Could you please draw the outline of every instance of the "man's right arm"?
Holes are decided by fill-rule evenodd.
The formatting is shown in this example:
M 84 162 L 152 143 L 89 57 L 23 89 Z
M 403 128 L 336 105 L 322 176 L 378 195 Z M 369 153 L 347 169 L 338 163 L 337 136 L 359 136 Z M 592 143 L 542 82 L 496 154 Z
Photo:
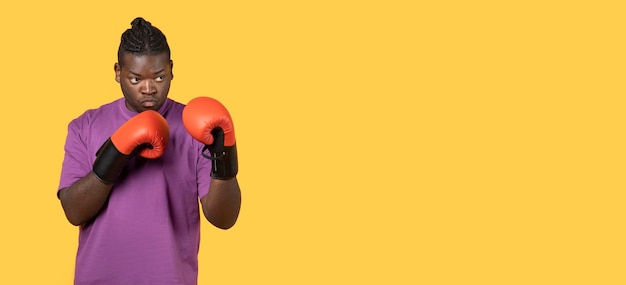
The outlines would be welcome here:
M 112 190 L 113 185 L 125 166 L 128 160 L 137 154 L 146 158 L 156 158 L 161 156 L 165 150 L 169 137 L 169 128 L 166 120 L 158 112 L 149 110 L 136 115 L 123 124 L 99 149 L 91 171 L 85 176 L 77 180 L 68 187 L 64 187 L 57 192 L 66 216 L 70 223 L 74 225 L 82 225 L 95 218 L 105 204 Z M 68 162 L 68 169 L 72 169 L 71 165 L 81 164 L 82 160 L 78 158 L 85 155 L 82 147 L 66 143 L 66 157 L 64 163 Z M 69 142 L 79 136 L 75 128 L 70 128 Z M 64 178 L 72 174 L 64 174 L 62 169 L 62 186 Z M 75 168 L 85 169 L 86 164 Z
M 59 198 L 68 221 L 75 226 L 79 226 L 84 224 L 95 217 L 102 208 L 108 198 L 112 188 L 112 183 L 111 185 L 103 183 L 92 171 L 88 175 L 80 179 L 69 187 L 61 189 L 59 192 Z

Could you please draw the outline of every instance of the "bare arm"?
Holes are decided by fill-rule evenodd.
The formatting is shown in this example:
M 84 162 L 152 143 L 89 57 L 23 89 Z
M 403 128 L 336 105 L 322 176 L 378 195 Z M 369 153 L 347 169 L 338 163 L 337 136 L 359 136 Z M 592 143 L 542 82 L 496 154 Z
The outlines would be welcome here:
M 237 177 L 232 178 L 227 180 L 211 179 L 210 191 L 200 199 L 204 215 L 208 221 L 218 228 L 225 229 L 231 228 L 237 222 L 241 204 L 241 192 L 238 184 Z
M 59 193 L 59 197 L 66 216 L 69 222 L 75 226 L 79 226 L 84 224 L 95 217 L 102 208 L 108 198 L 112 188 L 112 185 L 108 185 L 100 181 L 92 171 L 88 175 L 80 179 L 68 188 L 61 189 Z

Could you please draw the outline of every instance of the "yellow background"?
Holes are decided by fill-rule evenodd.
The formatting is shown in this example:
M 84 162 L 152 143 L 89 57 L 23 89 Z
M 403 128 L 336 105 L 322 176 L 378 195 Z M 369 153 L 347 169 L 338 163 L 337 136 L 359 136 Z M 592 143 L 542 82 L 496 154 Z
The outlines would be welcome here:
M 625 154 L 624 118 L 625 38 L 624 5 L 614 1 L 267 1 L 105 1 L 98 4 L 82 1 L 11 1 L 0 6 L 0 80 L 2 136 L 0 144 L 2 194 L 0 200 L 0 284 L 71 284 L 78 230 L 66 221 L 56 195 L 67 123 L 84 111 L 122 96 L 112 73 L 120 36 L 135 16 L 143 16 L 166 33 L 172 50 L 175 78 L 169 97 L 184 103 L 197 95 L 220 98 L 234 117 L 238 144 L 243 205 L 239 223 L 229 231 L 216 230 L 203 220 L 199 284 L 625 284 L 624 186 Z

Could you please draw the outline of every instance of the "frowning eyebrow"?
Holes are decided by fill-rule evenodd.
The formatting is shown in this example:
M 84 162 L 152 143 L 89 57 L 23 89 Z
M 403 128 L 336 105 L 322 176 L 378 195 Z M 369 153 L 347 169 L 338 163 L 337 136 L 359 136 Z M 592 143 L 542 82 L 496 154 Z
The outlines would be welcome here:
M 162 70 L 159 70 L 155 72 L 152 73 L 156 75 L 157 74 L 162 73 L 166 70 L 164 69 L 160 69 Z M 137 76 L 141 76 L 141 74 L 131 71 L 128 72 L 131 74 Z

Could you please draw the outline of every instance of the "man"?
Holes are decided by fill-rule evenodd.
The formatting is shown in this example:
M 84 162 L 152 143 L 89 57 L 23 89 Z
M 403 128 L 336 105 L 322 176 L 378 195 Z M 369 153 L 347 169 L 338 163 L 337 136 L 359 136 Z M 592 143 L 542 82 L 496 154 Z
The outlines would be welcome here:
M 197 284 L 200 225 L 200 203 L 205 218 L 218 228 L 227 229 L 235 224 L 240 210 L 241 194 L 237 179 L 237 155 L 232 119 L 222 104 L 208 97 L 198 97 L 185 105 L 167 98 L 173 75 L 169 48 L 165 35 L 158 29 L 142 18 L 136 18 L 122 35 L 118 53 L 118 62 L 114 65 L 115 77 L 121 88 L 124 97 L 88 111 L 69 123 L 59 187 L 57 193 L 69 223 L 79 226 L 79 241 L 76 260 L 75 284 Z

